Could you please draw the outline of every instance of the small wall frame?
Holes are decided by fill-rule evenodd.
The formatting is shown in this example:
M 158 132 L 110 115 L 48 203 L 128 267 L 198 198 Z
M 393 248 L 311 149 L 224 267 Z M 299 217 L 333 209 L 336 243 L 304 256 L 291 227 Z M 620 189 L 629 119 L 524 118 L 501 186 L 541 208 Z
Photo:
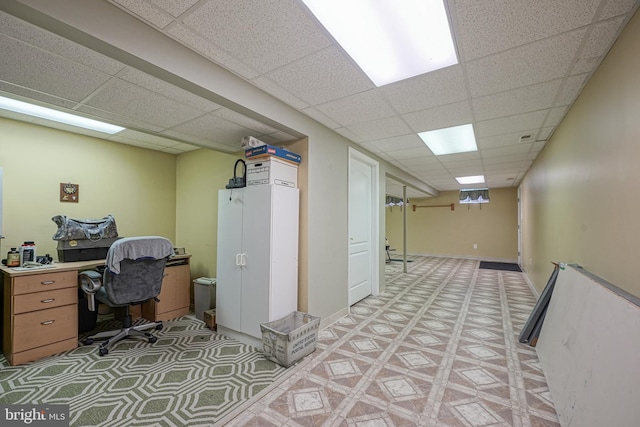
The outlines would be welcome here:
M 79 200 L 79 185 L 70 183 L 60 183 L 60 202 L 68 202 L 77 203 Z

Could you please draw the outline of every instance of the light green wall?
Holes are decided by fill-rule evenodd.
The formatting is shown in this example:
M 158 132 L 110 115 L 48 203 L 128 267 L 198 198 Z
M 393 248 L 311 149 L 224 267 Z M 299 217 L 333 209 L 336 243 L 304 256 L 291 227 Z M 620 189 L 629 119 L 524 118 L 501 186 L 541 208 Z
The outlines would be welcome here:
M 177 220 L 176 231 L 177 239 L 185 245 L 188 253 L 192 254 L 191 271 L 192 277 L 216 277 L 217 247 L 217 230 L 218 190 L 223 189 L 233 175 L 233 167 L 239 156 L 227 154 L 205 149 L 201 149 L 179 155 L 177 162 Z M 242 173 L 240 165 L 237 173 Z
M 515 262 L 517 258 L 517 188 L 495 188 L 490 190 L 490 203 L 479 205 L 460 205 L 457 191 L 442 192 L 438 198 L 410 199 L 407 214 L 407 253 L 414 254 L 442 255 L 481 258 L 487 260 L 510 261 Z M 401 253 L 403 246 L 403 208 L 397 207 L 386 208 L 386 233 L 391 247 Z M 412 206 L 434 206 L 445 205 L 445 207 L 416 208 L 413 212 Z M 453 212 L 448 206 L 454 202 Z M 473 248 L 477 243 L 477 249 Z
M 556 261 L 580 264 L 587 270 L 639 297 L 640 285 L 637 270 L 640 234 L 638 187 L 640 180 L 640 28 L 640 14 L 636 13 L 544 149 L 522 182 L 523 230 L 523 258 L 524 268 L 539 290 L 543 288 L 554 267 L 549 262 Z
M 162 235 L 175 242 L 176 206 L 176 159 L 174 155 L 144 149 L 36 125 L 0 118 L 0 165 L 4 170 L 3 197 L 4 239 L 2 243 L 3 259 L 10 246 L 17 246 L 26 240 L 35 240 L 38 254 L 48 253 L 57 259 L 56 244 L 52 237 L 58 227 L 50 219 L 55 215 L 62 214 L 78 218 L 95 218 L 111 214 L 115 216 L 120 236 L 145 235 Z M 79 203 L 65 203 L 59 201 L 59 184 L 67 182 L 79 184 Z

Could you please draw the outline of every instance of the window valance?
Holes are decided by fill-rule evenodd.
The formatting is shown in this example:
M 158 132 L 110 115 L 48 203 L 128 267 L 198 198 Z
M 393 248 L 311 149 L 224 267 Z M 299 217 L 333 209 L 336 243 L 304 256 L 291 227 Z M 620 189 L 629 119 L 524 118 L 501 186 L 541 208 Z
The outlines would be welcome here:
M 483 189 L 466 189 L 460 190 L 459 197 L 460 203 L 463 204 L 489 203 L 489 188 Z
M 401 198 L 396 197 L 388 195 L 386 195 L 385 206 L 389 207 L 394 206 L 403 206 L 404 204 L 403 199 Z M 407 202 L 408 204 L 408 200 L 407 198 Z

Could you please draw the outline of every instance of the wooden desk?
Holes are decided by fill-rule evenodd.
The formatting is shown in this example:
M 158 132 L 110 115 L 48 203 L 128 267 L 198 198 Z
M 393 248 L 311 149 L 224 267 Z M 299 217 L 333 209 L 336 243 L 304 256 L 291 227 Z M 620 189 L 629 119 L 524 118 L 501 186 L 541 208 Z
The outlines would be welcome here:
M 78 343 L 78 273 L 104 264 L 104 260 L 94 260 L 52 264 L 51 268 L 20 271 L 0 265 L 3 290 L 3 326 L 3 352 L 11 365 L 21 364 L 75 348 Z M 142 310 L 143 316 L 149 320 L 165 320 L 189 313 L 190 295 L 190 272 L 189 267 L 190 255 L 179 255 L 172 258 L 166 269 L 159 303 L 152 301 L 143 304 Z M 176 262 L 181 265 L 170 266 Z

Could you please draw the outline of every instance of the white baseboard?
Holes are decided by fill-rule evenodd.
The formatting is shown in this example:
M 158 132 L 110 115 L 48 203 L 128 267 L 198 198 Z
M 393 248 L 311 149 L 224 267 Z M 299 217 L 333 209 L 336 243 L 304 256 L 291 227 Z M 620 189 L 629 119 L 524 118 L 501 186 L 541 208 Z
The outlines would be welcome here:
M 321 330 L 331 325 L 340 319 L 348 315 L 349 313 L 349 308 L 347 307 L 325 318 L 321 319 L 320 326 Z

